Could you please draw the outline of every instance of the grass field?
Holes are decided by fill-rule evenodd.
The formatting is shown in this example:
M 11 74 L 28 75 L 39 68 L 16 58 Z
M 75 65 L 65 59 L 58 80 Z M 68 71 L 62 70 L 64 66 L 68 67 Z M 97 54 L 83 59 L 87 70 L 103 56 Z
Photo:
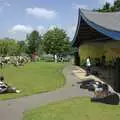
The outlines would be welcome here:
M 57 64 L 53 63 L 42 62 L 38 62 L 36 63 L 31 63 L 27 64 L 23 67 L 19 67 L 7 66 L 3 69 L 0 70 L 0 72 L 3 76 L 4 74 L 5 79 L 8 83 L 9 84 L 16 87 L 17 88 L 21 90 L 21 93 L 18 94 L 14 93 L 4 94 L 0 94 L 0 99 L 9 99 L 24 96 L 26 96 L 43 92 L 46 92 L 54 90 L 57 88 L 62 87 L 64 84 L 64 77 L 62 73 L 62 70 L 64 66 L 64 64 L 60 63 Z
M 91 103 L 89 98 L 72 98 L 74 99 L 66 100 L 53 104 L 50 104 L 46 106 L 43 106 L 27 112 L 25 112 L 24 116 L 24 120 L 120 120 L 120 106 L 116 106 L 108 105 L 97 103 Z

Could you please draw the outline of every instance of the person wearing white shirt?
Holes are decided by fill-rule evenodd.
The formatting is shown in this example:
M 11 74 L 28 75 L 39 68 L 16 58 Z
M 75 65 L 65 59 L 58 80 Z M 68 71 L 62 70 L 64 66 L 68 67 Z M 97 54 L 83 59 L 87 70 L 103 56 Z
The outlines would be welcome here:
M 88 76 L 90 72 L 91 66 L 90 57 L 91 56 L 87 57 L 86 62 L 86 69 L 87 67 L 86 72 L 87 70 L 86 76 Z

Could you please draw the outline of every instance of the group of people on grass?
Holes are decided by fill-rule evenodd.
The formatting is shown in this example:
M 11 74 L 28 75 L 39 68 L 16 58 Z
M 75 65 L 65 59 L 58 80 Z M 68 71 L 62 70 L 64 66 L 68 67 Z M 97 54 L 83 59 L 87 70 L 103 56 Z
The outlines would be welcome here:
M 92 79 L 88 79 L 90 80 L 81 81 L 80 84 L 80 88 L 84 89 L 88 89 L 88 91 L 90 91 L 94 92 L 94 95 L 91 99 L 92 102 L 100 102 L 108 104 L 118 105 L 120 102 L 120 98 L 119 94 L 111 90 L 110 89 L 110 88 L 107 84 L 100 81 L 96 81 Z
M 27 63 L 31 61 L 31 59 L 29 57 L 25 56 L 6 56 L 8 57 L 1 56 L 0 59 L 0 67 L 2 68 L 7 64 L 11 64 L 17 67 L 18 66 L 22 66 Z
M 110 104 L 119 104 L 120 100 L 120 96 L 116 93 L 113 91 L 112 92 L 109 90 L 109 86 L 105 83 L 99 82 L 101 81 L 96 81 L 92 79 L 88 79 L 90 80 L 87 80 L 80 82 L 81 86 L 80 84 L 80 88 L 88 89 L 90 91 L 94 91 L 94 97 L 90 99 L 92 100 L 90 101 L 101 102 L 102 102 Z M 87 57 L 86 60 L 86 76 L 89 76 L 91 72 L 91 62 L 90 57 Z
M 11 86 L 6 83 L 3 76 L 0 76 L 0 94 L 7 93 L 20 93 L 20 90 L 18 90 L 14 87 Z

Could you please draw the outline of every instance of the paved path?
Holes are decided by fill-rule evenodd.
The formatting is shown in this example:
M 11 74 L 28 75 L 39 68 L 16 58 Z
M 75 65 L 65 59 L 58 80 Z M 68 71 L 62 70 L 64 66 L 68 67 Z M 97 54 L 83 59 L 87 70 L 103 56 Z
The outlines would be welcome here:
M 0 120 L 22 120 L 23 116 L 23 112 L 29 109 L 35 108 L 39 106 L 54 102 L 70 98 L 78 96 L 91 96 L 92 94 L 85 90 L 80 89 L 76 82 L 79 81 L 79 77 L 78 79 L 74 74 L 73 76 L 72 70 L 76 68 L 75 67 L 71 65 L 67 65 L 64 69 L 63 72 L 66 78 L 66 83 L 64 87 L 52 92 L 44 93 L 30 96 L 24 97 L 17 99 L 2 101 L 0 101 Z

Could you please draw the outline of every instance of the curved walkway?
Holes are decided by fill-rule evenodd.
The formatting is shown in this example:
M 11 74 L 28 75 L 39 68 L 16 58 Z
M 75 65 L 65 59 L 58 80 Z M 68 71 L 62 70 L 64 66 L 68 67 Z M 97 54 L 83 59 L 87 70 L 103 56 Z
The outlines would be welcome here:
M 92 94 L 85 90 L 80 89 L 76 82 L 79 81 L 79 77 L 78 79 L 72 72 L 75 68 L 75 67 L 71 65 L 67 65 L 64 69 L 63 72 L 66 78 L 66 83 L 64 87 L 64 88 L 57 89 L 56 91 L 45 93 L 35 95 L 24 97 L 17 99 L 2 101 L 0 101 L 0 120 L 22 120 L 24 111 L 28 110 L 29 109 L 35 108 L 39 106 L 54 102 L 70 98 L 80 96 L 91 96 Z

